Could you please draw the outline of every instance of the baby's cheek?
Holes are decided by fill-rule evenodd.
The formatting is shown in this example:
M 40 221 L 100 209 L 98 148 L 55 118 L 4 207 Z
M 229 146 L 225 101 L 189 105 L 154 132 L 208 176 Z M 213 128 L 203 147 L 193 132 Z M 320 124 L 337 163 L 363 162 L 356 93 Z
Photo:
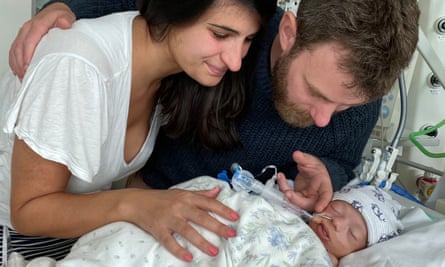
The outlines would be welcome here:
M 319 216 L 313 216 L 310 222 L 311 225 L 311 223 L 316 224 L 320 224 L 323 218 Z

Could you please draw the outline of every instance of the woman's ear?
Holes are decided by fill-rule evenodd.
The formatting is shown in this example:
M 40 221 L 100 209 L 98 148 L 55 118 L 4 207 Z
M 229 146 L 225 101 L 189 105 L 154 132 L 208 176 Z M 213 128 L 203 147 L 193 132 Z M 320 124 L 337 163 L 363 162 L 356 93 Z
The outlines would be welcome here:
M 279 34 L 280 46 L 283 52 L 286 53 L 292 48 L 296 40 L 297 30 L 297 21 L 295 16 L 293 12 L 289 11 L 285 12 L 280 22 L 278 34 Z

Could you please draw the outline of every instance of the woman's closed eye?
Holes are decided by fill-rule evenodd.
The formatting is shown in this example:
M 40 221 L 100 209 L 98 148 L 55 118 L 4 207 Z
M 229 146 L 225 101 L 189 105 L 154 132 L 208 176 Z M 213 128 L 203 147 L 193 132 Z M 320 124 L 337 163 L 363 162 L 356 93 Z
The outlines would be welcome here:
M 217 39 L 221 39 L 221 40 L 225 39 L 228 35 L 229 34 L 218 32 L 212 31 L 214 32 L 212 32 L 215 38 Z
M 251 42 L 255 39 L 256 35 L 252 35 L 247 37 L 246 37 L 245 41 L 247 42 Z

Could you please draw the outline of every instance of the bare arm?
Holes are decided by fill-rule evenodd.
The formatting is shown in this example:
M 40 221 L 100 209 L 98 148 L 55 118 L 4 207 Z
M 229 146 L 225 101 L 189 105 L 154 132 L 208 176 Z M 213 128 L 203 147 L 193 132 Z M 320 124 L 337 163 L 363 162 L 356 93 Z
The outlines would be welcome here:
M 171 233 L 176 232 L 209 255 L 215 255 L 219 251 L 191 227 L 189 222 L 193 222 L 208 229 L 225 238 L 231 237 L 235 235 L 234 231 L 209 215 L 208 211 L 213 212 L 229 220 L 238 220 L 238 214 L 215 199 L 220 191 L 220 187 L 205 191 L 193 192 L 182 190 L 149 190 L 132 188 L 119 190 L 112 190 L 96 193 L 79 195 L 66 193 L 65 188 L 71 173 L 64 165 L 42 158 L 28 147 L 24 141 L 15 139 L 12 163 L 11 205 L 11 216 L 14 227 L 20 232 L 27 235 L 41 235 L 64 238 L 79 236 L 100 226 L 117 221 L 125 221 L 133 223 L 150 233 L 168 250 L 177 257 L 187 261 L 191 261 L 191 254 L 177 243 Z

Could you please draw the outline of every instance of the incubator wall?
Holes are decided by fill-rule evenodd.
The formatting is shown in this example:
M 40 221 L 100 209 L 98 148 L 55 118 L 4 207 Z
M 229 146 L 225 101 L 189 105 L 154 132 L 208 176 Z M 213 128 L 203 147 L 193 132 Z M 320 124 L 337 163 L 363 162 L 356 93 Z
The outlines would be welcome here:
M 428 60 L 439 60 L 443 65 L 445 61 L 445 2 L 441 0 L 418 0 L 421 11 L 420 26 L 437 57 L 433 58 L 423 58 L 420 53 L 416 52 L 410 65 L 405 71 L 405 77 L 407 89 L 407 118 L 405 127 L 399 143 L 400 147 L 399 156 L 403 159 L 394 165 L 394 170 L 399 174 L 398 183 L 415 196 L 418 189 L 416 179 L 425 175 L 425 170 L 405 163 L 412 162 L 432 169 L 440 173 L 445 170 L 445 158 L 432 158 L 421 152 L 408 138 L 410 133 L 420 131 L 437 124 L 445 119 L 445 90 L 435 78 L 431 69 L 428 64 Z M 383 148 L 393 140 L 400 118 L 400 104 L 399 87 L 396 83 L 392 91 L 383 99 L 382 114 L 375 128 L 370 141 L 373 145 L 377 144 Z M 441 127 L 429 136 L 419 136 L 417 140 L 429 151 L 433 153 L 445 153 L 445 127 Z M 435 178 L 441 174 L 434 174 Z

